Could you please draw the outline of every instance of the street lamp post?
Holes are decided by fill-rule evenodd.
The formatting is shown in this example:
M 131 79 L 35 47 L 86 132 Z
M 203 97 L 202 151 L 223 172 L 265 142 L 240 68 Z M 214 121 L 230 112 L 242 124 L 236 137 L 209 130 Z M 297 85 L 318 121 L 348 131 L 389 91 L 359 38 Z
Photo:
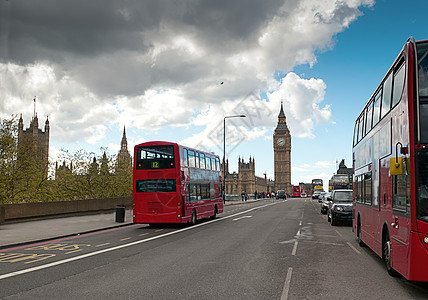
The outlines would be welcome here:
M 229 118 L 242 118 L 247 116 L 245 115 L 241 114 L 243 115 L 239 115 L 225 116 L 224 119 L 224 128 L 223 151 L 223 188 L 222 186 L 223 194 L 223 203 L 225 203 L 225 192 L 226 174 L 226 168 L 225 170 L 226 164 L 226 119 Z

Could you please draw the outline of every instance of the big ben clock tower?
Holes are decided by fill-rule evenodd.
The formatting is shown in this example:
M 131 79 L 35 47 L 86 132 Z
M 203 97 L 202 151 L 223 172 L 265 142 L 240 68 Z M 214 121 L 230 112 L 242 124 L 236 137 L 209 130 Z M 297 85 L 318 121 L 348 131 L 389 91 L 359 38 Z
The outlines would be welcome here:
M 274 161 L 274 170 L 275 190 L 285 190 L 287 194 L 292 194 L 291 183 L 291 136 L 288 128 L 286 122 L 286 117 L 283 110 L 283 105 L 281 100 L 281 107 L 280 112 L 278 116 L 278 123 L 273 135 Z

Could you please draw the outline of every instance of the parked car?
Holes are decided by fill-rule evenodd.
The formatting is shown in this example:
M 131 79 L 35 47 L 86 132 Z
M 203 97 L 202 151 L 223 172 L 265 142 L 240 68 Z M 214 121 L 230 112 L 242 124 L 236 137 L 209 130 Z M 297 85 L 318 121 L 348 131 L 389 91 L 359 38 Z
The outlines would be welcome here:
M 327 212 L 330 200 L 329 202 L 328 198 L 331 198 L 331 193 L 327 193 L 322 196 L 321 207 L 321 213 L 323 214 L 327 214 Z
M 348 190 L 342 189 L 344 190 L 333 190 L 331 196 L 327 198 L 330 202 L 327 211 L 327 218 L 333 227 L 340 221 L 345 221 L 350 222 L 352 221 L 353 195 L 353 190 Z
M 276 199 L 286 199 L 286 194 L 285 190 L 278 190 L 276 194 Z
M 302 194 L 301 192 L 301 197 L 304 198 L 308 197 L 307 196 L 307 194 L 303 192 Z

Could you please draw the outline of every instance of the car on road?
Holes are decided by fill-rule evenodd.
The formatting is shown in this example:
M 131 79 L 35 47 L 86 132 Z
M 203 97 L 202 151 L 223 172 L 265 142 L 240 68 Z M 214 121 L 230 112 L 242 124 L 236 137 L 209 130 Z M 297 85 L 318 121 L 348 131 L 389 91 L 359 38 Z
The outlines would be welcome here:
M 321 203 L 324 196 L 325 194 L 326 196 L 327 192 L 321 192 L 318 196 L 318 202 Z
M 330 196 L 331 198 L 331 193 L 329 192 L 327 193 L 322 196 L 321 205 L 321 213 L 323 214 L 327 214 L 328 207 L 330 202 L 328 199 Z
M 337 190 L 333 190 L 331 196 L 327 198 L 330 202 L 327 211 L 327 218 L 333 227 L 338 224 L 338 222 L 342 221 L 351 222 L 352 220 L 353 196 L 353 190 L 347 189 Z
M 286 199 L 286 194 L 285 190 L 278 190 L 276 194 L 276 199 Z

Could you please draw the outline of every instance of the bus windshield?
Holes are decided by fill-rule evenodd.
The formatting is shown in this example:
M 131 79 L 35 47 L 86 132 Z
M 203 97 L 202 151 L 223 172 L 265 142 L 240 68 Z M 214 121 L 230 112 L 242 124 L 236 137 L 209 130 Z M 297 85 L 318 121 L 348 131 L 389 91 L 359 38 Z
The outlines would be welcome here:
M 416 175 L 417 197 L 417 215 L 418 219 L 428 222 L 428 151 L 417 151 L 416 154 L 416 162 L 417 170 Z
M 160 145 L 158 146 L 145 146 L 137 147 L 136 169 L 168 169 L 175 168 L 174 145 Z
M 420 123 L 421 143 L 428 143 L 428 43 L 417 43 L 418 67 L 418 77 L 420 104 Z

